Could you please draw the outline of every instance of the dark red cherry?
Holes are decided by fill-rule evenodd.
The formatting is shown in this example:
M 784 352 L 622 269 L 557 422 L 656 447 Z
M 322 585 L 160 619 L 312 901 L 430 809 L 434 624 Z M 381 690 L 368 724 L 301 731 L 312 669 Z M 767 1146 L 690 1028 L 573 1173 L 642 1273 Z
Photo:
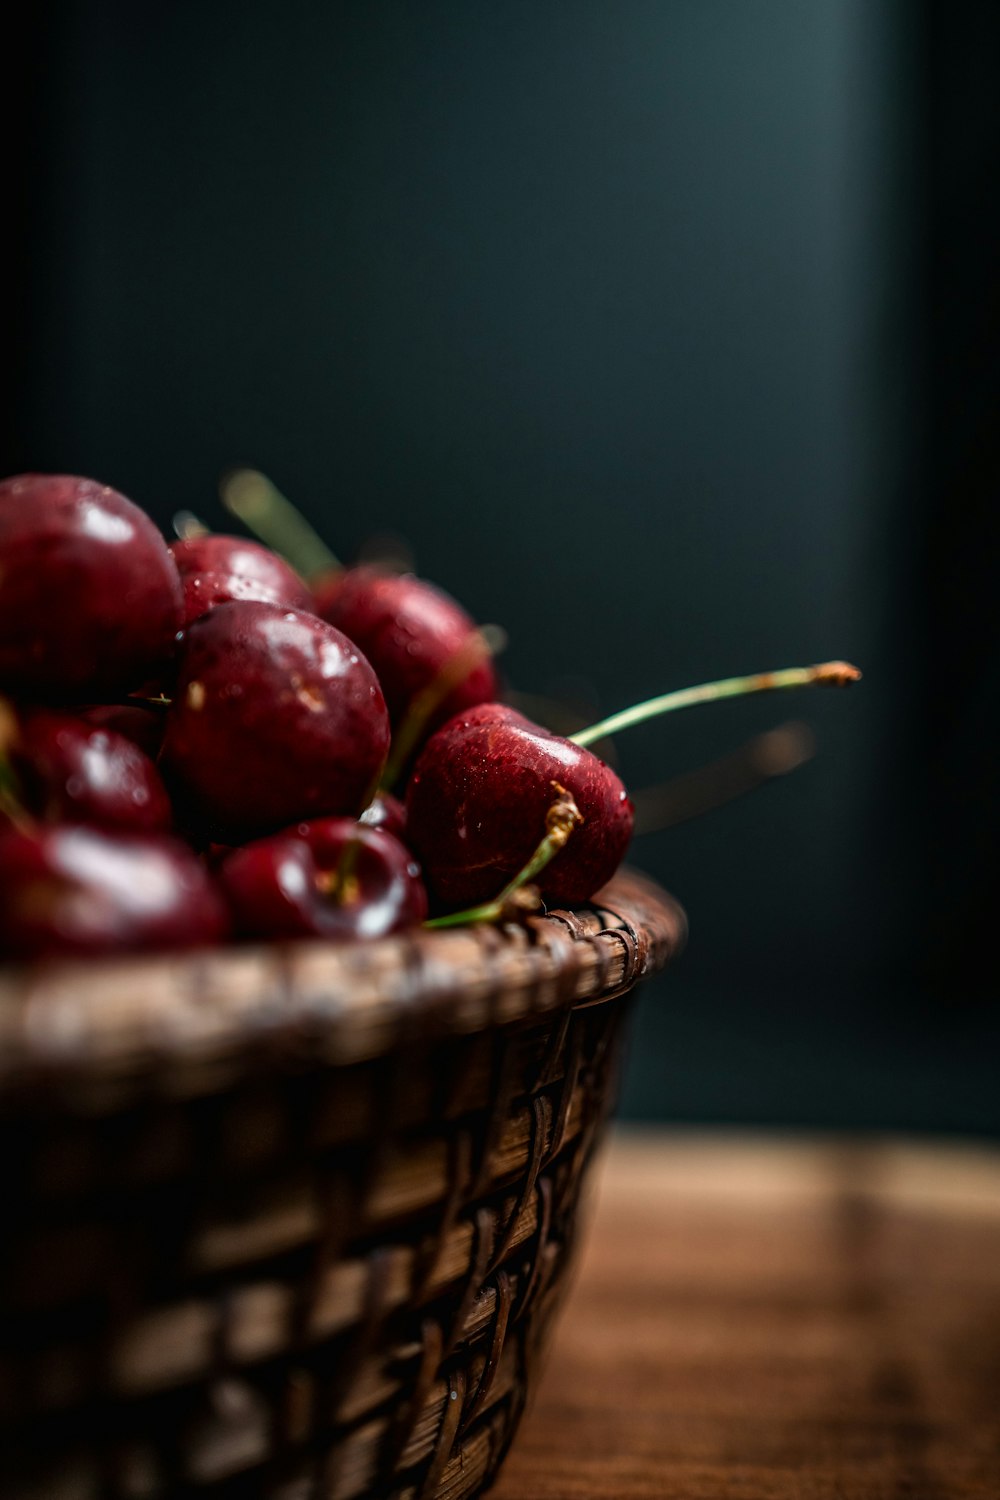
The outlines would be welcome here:
M 392 794 L 379 791 L 357 820 L 368 828 L 378 829 L 391 835 L 402 844 L 406 846 L 406 806 Z M 210 843 L 204 853 L 210 867 L 215 868 L 234 851 L 235 846 L 228 844 Z M 311 824 L 299 824 L 298 829 L 315 826 Z
M 272 602 L 308 611 L 313 609 L 312 593 L 302 579 L 282 558 L 257 542 L 234 536 L 207 533 L 171 543 L 170 550 L 181 577 L 184 593 L 184 625 L 221 603 L 235 600 Z
M 404 804 L 397 798 L 388 792 L 380 791 L 360 816 L 360 821 L 367 826 L 380 829 L 392 835 L 403 843 L 407 844 L 406 825 L 406 810 Z
M 91 704 L 77 710 L 78 717 L 88 724 L 113 731 L 131 741 L 151 759 L 155 760 L 160 751 L 165 725 L 165 716 L 162 709 L 148 708 L 137 705 L 122 703 L 118 704 Z
M 455 717 L 428 741 L 414 769 L 407 791 L 408 840 L 422 863 L 428 885 L 441 902 L 451 906 L 472 906 L 492 899 L 527 862 L 545 833 L 547 811 L 555 799 L 554 782 L 570 792 L 583 818 L 566 845 L 536 879 L 546 900 L 572 905 L 589 900 L 611 877 L 622 859 L 632 833 L 633 810 L 624 787 L 612 769 L 588 751 L 555 736 L 505 705 L 483 704 Z
M 453 599 L 426 581 L 409 574 L 388 574 L 369 567 L 357 567 L 336 572 L 316 586 L 316 612 L 343 631 L 367 656 L 380 680 L 394 728 L 399 727 L 417 696 L 440 681 L 450 665 L 473 645 L 476 629 L 472 620 Z M 463 709 L 495 697 L 498 685 L 493 664 L 488 656 L 477 659 L 431 713 L 425 733 Z
M 218 943 L 228 934 L 228 917 L 224 903 L 197 857 L 181 844 L 166 838 L 107 832 L 79 826 L 63 825 L 31 832 L 11 831 L 0 837 L 0 951 L 15 959 L 85 956 L 129 950 L 174 948 Z
M 263 939 L 317 936 L 340 940 L 374 939 L 417 925 L 427 917 L 427 897 L 414 856 L 390 834 L 346 818 L 314 820 L 231 852 L 218 869 L 218 879 L 229 902 L 236 931 L 246 937 Z
M 256 582 L 221 573 L 198 573 L 192 572 L 182 577 L 183 603 L 183 623 L 185 627 L 222 603 L 237 601 L 259 601 L 280 603 L 263 590 Z
M 224 603 L 192 624 L 185 633 L 173 703 L 169 713 L 160 763 L 186 823 L 219 843 L 237 843 L 317 815 L 356 815 L 371 796 L 385 761 L 389 742 L 388 714 L 375 674 L 358 649 L 341 632 L 311 614 L 264 602 Z
M 181 621 L 181 585 L 166 544 L 149 518 L 126 497 L 90 479 L 61 475 L 27 474 L 3 480 L 0 490 L 0 687 L 32 699 L 91 698 L 127 691 L 162 672 L 171 659 Z
M 149 757 L 131 740 L 114 731 L 86 723 L 83 718 L 41 710 L 23 715 L 17 735 L 7 749 L 27 812 L 48 823 L 66 822 L 139 832 L 165 832 L 172 826 L 172 810 L 163 782 Z

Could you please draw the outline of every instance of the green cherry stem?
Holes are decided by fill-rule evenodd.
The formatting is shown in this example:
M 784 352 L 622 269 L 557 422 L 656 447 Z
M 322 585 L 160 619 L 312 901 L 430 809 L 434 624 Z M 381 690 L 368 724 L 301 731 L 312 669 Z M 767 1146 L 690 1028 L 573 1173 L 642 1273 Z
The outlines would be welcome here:
M 464 643 L 448 660 L 427 687 L 415 695 L 392 742 L 389 756 L 379 784 L 382 790 L 390 790 L 398 780 L 431 717 L 451 692 L 483 662 L 501 652 L 506 644 L 506 634 L 498 625 L 486 624 L 470 634 Z
M 161 694 L 153 697 L 137 695 L 126 696 L 115 701 L 115 706 L 126 707 L 136 707 L 163 712 L 169 711 L 174 699 Z
M 507 639 L 500 627 L 487 625 L 472 634 L 464 645 L 457 651 L 423 692 L 416 695 L 398 733 L 394 736 L 384 771 L 370 786 L 363 806 L 367 808 L 380 790 L 389 790 L 398 779 L 420 737 L 429 717 L 452 689 L 469 674 L 478 663 L 501 649 Z M 326 893 L 337 903 L 348 899 L 354 870 L 360 850 L 360 818 L 357 832 L 344 846 Z
M 210 528 L 194 513 L 189 510 L 183 509 L 175 513 L 172 519 L 172 525 L 176 536 L 179 540 L 184 541 L 210 535 Z
M 844 687 L 860 679 L 862 674 L 858 668 L 844 661 L 832 661 L 808 667 L 783 669 L 759 674 L 722 679 L 667 693 L 611 715 L 567 737 L 575 744 L 585 747 L 625 729 L 667 713 L 699 704 L 757 693 L 819 685 Z
M 219 491 L 222 504 L 265 544 L 284 557 L 307 581 L 322 574 L 340 571 L 342 564 L 306 519 L 262 472 L 247 468 L 237 468 L 224 473 L 219 482 Z
M 432 929 L 442 929 L 488 922 L 495 922 L 513 914 L 518 893 L 543 870 L 567 842 L 576 826 L 584 821 L 571 795 L 558 782 L 551 782 L 556 797 L 546 816 L 546 832 L 528 861 L 493 901 L 455 913 L 428 920 L 422 925 Z M 527 904 L 529 909 L 537 906 L 537 899 Z

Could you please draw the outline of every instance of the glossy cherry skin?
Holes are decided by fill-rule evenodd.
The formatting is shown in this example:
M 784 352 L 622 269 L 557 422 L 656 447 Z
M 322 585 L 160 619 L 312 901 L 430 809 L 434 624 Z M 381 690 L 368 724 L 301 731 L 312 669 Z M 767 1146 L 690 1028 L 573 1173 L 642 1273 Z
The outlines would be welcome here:
M 407 844 L 406 822 L 407 818 L 405 804 L 388 792 L 380 791 L 360 816 L 360 821 L 367 826 L 380 829 L 392 835 L 402 843 Z
M 459 652 L 467 648 L 477 627 L 463 609 L 449 596 L 427 582 L 412 575 L 388 574 L 368 566 L 342 570 L 315 586 L 315 611 L 340 629 L 363 650 L 380 679 L 394 728 L 399 727 L 415 697 L 436 682 Z M 473 666 L 445 697 L 429 719 L 425 734 L 463 709 L 497 696 L 497 680 L 493 664 L 488 656 Z
M 229 920 L 225 905 L 199 860 L 180 843 L 160 837 L 128 835 L 68 824 L 32 832 L 12 831 L 0 837 L 0 951 L 10 958 L 27 959 L 85 956 L 144 949 L 167 949 L 218 943 L 229 933 Z
M 389 719 L 376 676 L 360 652 L 342 633 L 313 615 L 264 602 L 229 602 L 204 615 L 185 631 L 173 704 L 169 712 L 160 764 L 185 824 L 216 843 L 235 843 L 283 828 L 294 821 L 320 815 L 356 815 L 369 798 L 383 768 L 389 744 Z
M 181 584 L 167 546 L 150 519 L 126 497 L 93 480 L 64 475 L 24 474 L 0 482 L 0 688 L 31 699 L 92 699 L 124 692 L 161 673 L 171 659 L 181 621 Z
M 272 602 L 307 611 L 313 610 L 312 594 L 303 580 L 282 558 L 259 543 L 239 537 L 211 533 L 175 541 L 169 547 L 179 572 L 184 590 L 184 625 L 219 604 L 235 600 Z
M 163 710 L 122 703 L 118 704 L 92 704 L 75 710 L 79 718 L 89 725 L 110 730 L 128 739 L 154 761 L 158 755 L 161 747 L 165 725 L 165 715 Z
M 428 741 L 414 769 L 407 791 L 408 841 L 421 861 L 430 890 L 447 906 L 472 906 L 492 899 L 527 862 L 545 833 L 547 811 L 555 798 L 553 782 L 569 790 L 584 820 L 572 833 L 566 846 L 534 880 L 548 901 L 571 905 L 589 900 L 617 869 L 633 832 L 633 807 L 616 773 L 591 753 L 550 733 L 504 705 L 486 703 L 455 717 Z
M 346 818 L 315 820 L 233 851 L 220 865 L 217 876 L 230 906 L 236 932 L 251 938 L 289 938 L 315 936 L 339 940 L 374 939 L 415 926 L 427 917 L 428 902 L 418 866 L 410 852 L 390 834 Z M 338 874 L 344 883 L 338 899 Z
M 17 736 L 8 749 L 27 811 L 47 823 L 69 822 L 105 828 L 152 833 L 170 830 L 173 820 L 170 802 L 159 773 L 149 757 L 131 740 L 115 731 L 86 723 L 82 718 L 40 710 L 23 716 Z

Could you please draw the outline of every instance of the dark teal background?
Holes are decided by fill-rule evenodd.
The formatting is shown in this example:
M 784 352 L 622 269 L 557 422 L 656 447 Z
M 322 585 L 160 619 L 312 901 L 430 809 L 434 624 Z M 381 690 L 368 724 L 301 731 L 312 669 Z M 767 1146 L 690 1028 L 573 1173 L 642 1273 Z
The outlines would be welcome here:
M 938 253 L 973 243 L 945 193 L 983 150 L 983 123 L 943 153 L 955 112 L 987 94 L 982 75 L 946 77 L 948 30 L 938 7 L 873 0 L 534 0 L 530 3 L 139 5 L 103 1 L 42 7 L 22 124 L 28 157 L 17 418 L 8 467 L 79 471 L 120 487 L 167 525 L 181 506 L 222 525 L 214 486 L 224 467 L 246 461 L 266 470 L 348 559 L 377 531 L 405 536 L 422 571 L 511 635 L 503 666 L 514 688 L 609 709 L 706 677 L 845 656 L 865 668 L 858 690 L 725 705 L 637 730 L 619 746 L 623 775 L 637 789 L 702 763 L 789 716 L 812 725 L 820 753 L 794 776 L 696 822 L 637 841 L 631 858 L 677 893 L 691 916 L 690 949 L 669 977 L 642 992 L 623 1108 L 636 1116 L 986 1130 L 999 1128 L 995 981 L 980 974 L 988 883 L 993 709 L 970 731 L 971 689 L 940 699 L 943 641 L 975 640 L 995 682 L 995 611 L 970 632 L 959 617 L 988 575 L 968 477 L 955 484 L 946 457 L 972 355 L 940 364 L 941 299 L 955 293 L 970 324 L 979 264 Z M 953 426 L 937 434 L 933 382 L 946 370 Z

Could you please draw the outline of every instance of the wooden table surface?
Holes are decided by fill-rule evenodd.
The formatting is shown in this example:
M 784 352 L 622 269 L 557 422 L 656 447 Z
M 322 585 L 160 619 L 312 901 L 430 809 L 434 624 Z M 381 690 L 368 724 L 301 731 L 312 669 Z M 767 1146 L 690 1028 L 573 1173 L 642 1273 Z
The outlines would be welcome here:
M 491 1500 L 821 1500 L 1000 1500 L 1000 1150 L 984 1145 L 682 1133 L 632 1134 L 619 1130 L 601 1159 L 584 1247 L 539 1386 Z

